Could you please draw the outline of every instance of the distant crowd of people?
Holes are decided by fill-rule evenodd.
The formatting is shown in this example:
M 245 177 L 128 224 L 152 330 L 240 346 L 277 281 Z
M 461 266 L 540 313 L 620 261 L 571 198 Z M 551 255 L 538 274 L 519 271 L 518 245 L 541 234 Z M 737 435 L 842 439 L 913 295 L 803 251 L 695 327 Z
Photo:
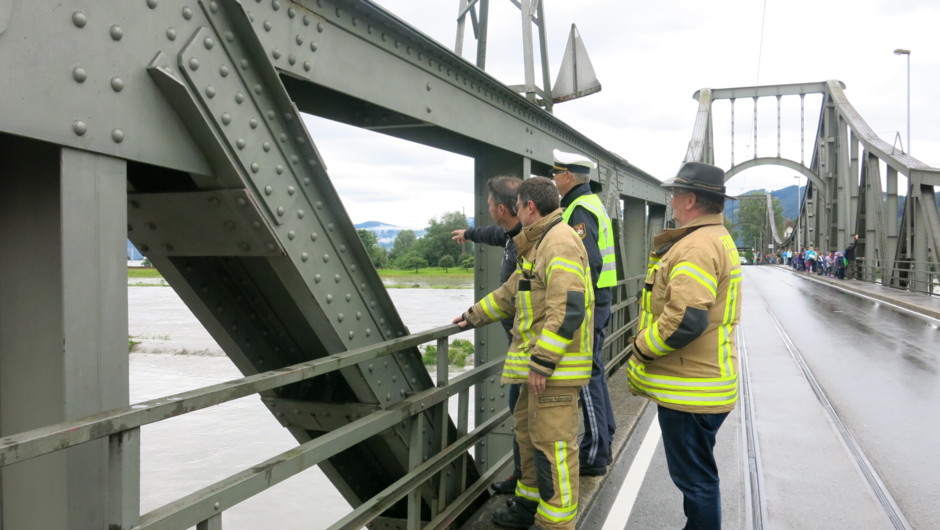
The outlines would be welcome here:
M 840 279 L 853 279 L 856 275 L 857 260 L 856 251 L 858 236 L 854 235 L 853 241 L 845 251 L 835 251 L 823 252 L 812 246 L 805 247 L 799 253 L 789 249 L 778 251 L 776 255 L 768 254 L 762 258 L 755 256 L 755 263 L 773 263 L 786 265 L 792 267 L 798 271 Z

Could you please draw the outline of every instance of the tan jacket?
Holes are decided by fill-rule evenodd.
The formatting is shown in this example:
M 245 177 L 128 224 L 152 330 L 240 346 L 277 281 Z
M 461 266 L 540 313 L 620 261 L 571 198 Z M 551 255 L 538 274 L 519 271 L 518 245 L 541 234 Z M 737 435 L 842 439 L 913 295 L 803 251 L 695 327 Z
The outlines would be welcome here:
M 635 354 L 629 361 L 628 379 L 632 393 L 645 396 L 668 408 L 689 412 L 718 413 L 733 410 L 738 396 L 738 366 L 734 331 L 740 317 L 741 305 L 740 285 L 742 272 L 735 243 L 723 225 L 723 215 L 717 214 L 703 216 L 680 228 L 667 230 L 655 237 L 640 303 L 641 313 L 635 345 Z
M 523 230 L 513 239 L 517 250 L 517 268 L 507 281 L 468 310 L 463 316 L 476 327 L 514 314 L 512 339 L 501 379 L 502 383 L 522 383 L 527 381 L 529 369 L 545 375 L 549 386 L 579 386 L 587 383 L 591 375 L 593 336 L 593 291 L 587 254 L 579 237 L 571 227 L 561 221 L 562 210 L 558 209 Z

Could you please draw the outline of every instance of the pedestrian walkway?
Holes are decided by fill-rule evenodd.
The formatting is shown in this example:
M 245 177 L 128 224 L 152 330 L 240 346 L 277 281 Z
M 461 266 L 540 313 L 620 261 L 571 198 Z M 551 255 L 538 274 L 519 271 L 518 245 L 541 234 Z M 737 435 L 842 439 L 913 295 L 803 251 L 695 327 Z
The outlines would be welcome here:
M 933 319 L 940 320 L 940 297 L 892 288 L 876 283 L 857 280 L 841 280 L 836 278 L 796 271 L 791 267 L 783 265 L 776 266 L 787 270 L 808 280 L 817 282 L 858 295 L 875 299 L 885 303 L 892 304 L 902 309 L 926 316 Z

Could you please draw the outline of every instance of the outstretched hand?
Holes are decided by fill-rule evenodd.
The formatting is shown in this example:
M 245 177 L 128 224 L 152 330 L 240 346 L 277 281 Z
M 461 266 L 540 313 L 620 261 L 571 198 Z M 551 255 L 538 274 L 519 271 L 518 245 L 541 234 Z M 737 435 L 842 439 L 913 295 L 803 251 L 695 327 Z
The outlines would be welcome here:
M 469 324 L 467 320 L 465 319 L 463 313 L 452 320 L 452 323 L 456 324 L 461 328 L 467 328 Z
M 466 230 L 464 229 L 452 230 L 452 239 L 458 243 L 458 244 L 462 244 L 466 242 L 465 234 Z

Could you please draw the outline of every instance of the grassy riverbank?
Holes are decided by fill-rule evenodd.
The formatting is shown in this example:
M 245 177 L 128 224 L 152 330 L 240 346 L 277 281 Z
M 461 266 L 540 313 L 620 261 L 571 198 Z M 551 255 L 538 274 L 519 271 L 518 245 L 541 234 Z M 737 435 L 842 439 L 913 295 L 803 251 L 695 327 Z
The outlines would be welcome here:
M 446 270 L 442 268 L 430 267 L 419 269 L 418 273 L 413 270 L 380 269 L 378 273 L 388 288 L 433 288 L 448 289 L 471 288 L 473 281 L 473 271 L 459 268 L 451 268 Z M 163 279 L 160 274 L 155 268 L 128 268 L 128 280 L 143 279 Z

